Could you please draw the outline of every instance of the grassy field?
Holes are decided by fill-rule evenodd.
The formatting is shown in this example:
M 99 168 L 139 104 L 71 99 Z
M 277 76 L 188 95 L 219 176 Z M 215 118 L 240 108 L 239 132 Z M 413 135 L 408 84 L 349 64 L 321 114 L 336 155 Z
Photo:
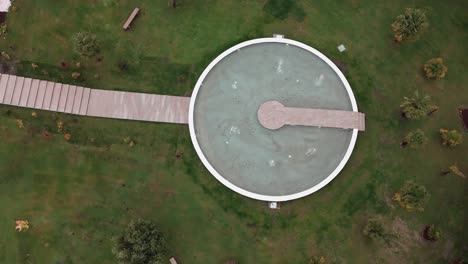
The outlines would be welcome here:
M 467 82 L 468 4 L 464 1 L 411 1 L 411 5 L 426 9 L 430 27 L 418 41 L 397 45 L 393 42 L 389 24 L 409 5 L 408 1 L 339 0 L 299 1 L 286 20 L 276 19 L 263 10 L 264 0 L 184 0 L 177 9 L 168 8 L 167 1 L 139 0 L 142 13 L 128 33 L 121 30 L 121 24 L 135 5 L 134 1 L 100 0 L 88 1 L 66 0 L 14 0 L 17 10 L 8 14 L 8 36 L 0 41 L 0 49 L 12 56 L 7 68 L 15 74 L 96 88 L 177 95 L 189 95 L 199 75 L 212 59 L 226 48 L 243 40 L 280 33 L 314 47 L 341 64 L 357 98 L 359 109 L 367 114 L 367 131 L 360 133 L 354 153 L 342 173 L 324 189 L 305 198 L 283 204 L 280 211 L 267 210 L 266 204 L 237 195 L 215 180 L 203 166 L 192 147 L 187 126 L 89 118 L 37 111 L 37 118 L 31 115 L 32 110 L 0 106 L 0 263 L 114 263 L 111 238 L 118 235 L 129 220 L 140 217 L 154 220 L 167 236 L 171 254 L 181 263 L 223 263 L 232 258 L 241 263 L 307 263 L 312 256 L 325 256 L 328 263 L 449 263 L 461 257 L 468 261 L 467 180 L 453 175 L 441 176 L 440 171 L 455 163 L 468 174 L 468 135 L 464 132 L 465 144 L 452 149 L 440 145 L 438 128 L 463 129 L 456 108 L 468 105 Z M 411 96 L 415 90 L 429 94 L 440 108 L 431 118 L 419 121 L 404 120 L 398 111 L 403 96 Z M 431 196 L 423 212 L 407 212 L 390 199 L 406 180 L 413 180 L 427 187 Z M 387 245 L 371 241 L 361 234 L 367 218 L 380 217 L 399 234 L 396 245 Z M 85 30 L 96 33 L 102 44 L 100 56 L 84 60 L 73 52 L 70 40 L 73 33 Z M 426 80 L 422 73 L 422 64 L 432 57 L 443 57 L 449 70 L 444 80 Z M 406 133 L 420 127 L 430 139 L 422 149 L 401 149 L 399 143 Z M 421 240 L 420 234 L 426 224 L 436 224 L 442 231 L 442 240 L 432 243 Z M 26 233 L 14 232 L 15 219 L 28 219 L 32 226 Z M 128 71 L 121 72 L 116 65 L 121 61 L 129 64 Z M 83 74 L 80 80 L 71 79 L 73 70 Z M 53 132 L 49 139 L 40 135 L 45 129 Z M 343 42 L 347 52 L 339 53 L 336 47 Z M 65 131 L 73 134 L 70 143 L 63 138 Z M 57 120 L 64 123 L 63 132 L 57 132 Z M 25 128 L 18 128 L 16 119 L 23 120 Z M 33 71 L 32 62 L 40 66 Z

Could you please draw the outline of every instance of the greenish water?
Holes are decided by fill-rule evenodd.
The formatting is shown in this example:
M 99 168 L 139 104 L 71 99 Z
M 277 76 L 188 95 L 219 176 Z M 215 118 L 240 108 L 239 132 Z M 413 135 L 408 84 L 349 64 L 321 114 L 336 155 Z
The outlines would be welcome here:
M 219 62 L 207 75 L 198 93 L 194 109 L 194 127 L 200 147 L 207 159 L 220 175 L 233 184 L 243 189 L 257 194 L 276 196 L 288 195 L 307 190 L 318 184 L 332 173 L 344 157 L 350 142 L 352 130 L 312 127 L 296 127 L 286 126 L 278 130 L 269 130 L 261 126 L 257 118 L 257 110 L 264 101 L 276 100 L 289 107 L 318 108 L 325 109 L 352 110 L 352 105 L 346 90 L 339 77 L 327 63 L 308 51 L 298 47 L 281 43 L 263 43 L 248 46 L 232 53 Z

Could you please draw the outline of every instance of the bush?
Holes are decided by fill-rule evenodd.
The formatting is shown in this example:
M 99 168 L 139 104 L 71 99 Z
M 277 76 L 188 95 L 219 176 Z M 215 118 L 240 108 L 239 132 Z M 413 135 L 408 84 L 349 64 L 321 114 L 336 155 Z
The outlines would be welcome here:
M 444 64 L 442 58 L 433 58 L 426 62 L 423 67 L 426 77 L 430 79 L 440 79 L 444 78 L 448 69 Z
M 430 97 L 427 95 L 419 96 L 421 95 L 416 90 L 413 98 L 404 97 L 403 101 L 400 106 L 403 116 L 409 119 L 420 119 L 428 115 L 432 111 L 438 107 L 430 104 L 431 102 Z
M 424 133 L 421 129 L 417 129 L 414 131 L 412 131 L 407 134 L 405 138 L 405 141 L 410 147 L 415 148 L 416 148 L 426 143 L 428 139 L 427 138 Z
M 73 47 L 74 51 L 83 56 L 90 57 L 91 57 L 97 54 L 100 50 L 100 46 L 95 35 L 89 32 L 79 32 L 74 35 L 72 39 L 73 43 Z
M 456 130 L 452 130 L 450 131 L 446 129 L 440 129 L 441 138 L 442 140 L 442 144 L 445 146 L 453 147 L 462 143 L 463 143 L 463 135 L 459 132 Z
M 418 185 L 412 181 L 407 181 L 398 192 L 394 194 L 393 199 L 399 203 L 403 207 L 410 211 L 416 210 L 420 211 L 424 211 L 424 206 L 429 197 L 429 194 L 424 186 Z
M 117 256 L 118 263 L 125 264 L 164 264 L 168 262 L 166 255 L 166 245 L 165 240 L 161 232 L 159 232 L 154 224 L 148 221 L 140 219 L 135 221 L 131 221 L 121 236 L 115 239 L 116 244 L 113 249 L 113 253 Z
M 425 13 L 421 9 L 407 8 L 404 13 L 396 17 L 395 21 L 391 25 L 392 30 L 394 34 L 395 41 L 402 42 L 407 40 L 416 39 L 419 34 L 426 29 L 428 25 L 427 20 Z
M 308 264 L 325 264 L 326 262 L 326 260 L 324 256 L 315 256 L 310 259 Z
M 374 218 L 371 219 L 368 219 L 366 225 L 364 226 L 363 233 L 364 235 L 374 241 L 389 243 L 390 236 L 386 230 L 381 220 Z
M 437 241 L 440 239 L 441 235 L 441 233 L 439 229 L 434 225 L 430 225 L 425 227 L 423 234 L 424 239 L 431 241 Z

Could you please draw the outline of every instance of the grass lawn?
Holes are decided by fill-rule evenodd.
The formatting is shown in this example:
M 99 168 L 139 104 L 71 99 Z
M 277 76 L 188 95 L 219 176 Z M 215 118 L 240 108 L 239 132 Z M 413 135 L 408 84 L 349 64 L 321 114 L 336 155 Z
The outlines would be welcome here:
M 448 263 L 460 258 L 468 261 L 467 227 L 468 211 L 467 179 L 452 175 L 441 175 L 440 171 L 455 163 L 468 175 L 468 134 L 464 133 L 465 143 L 452 149 L 440 145 L 439 128 L 463 130 L 456 108 L 468 105 L 467 82 L 468 4 L 464 1 L 407 1 L 339 0 L 298 1 L 286 20 L 275 19 L 263 10 L 264 1 L 240 0 L 184 0 L 177 9 L 168 8 L 166 0 L 140 0 L 141 12 L 130 31 L 122 32 L 121 25 L 135 6 L 135 1 L 100 0 L 90 1 L 64 0 L 14 0 L 17 10 L 7 15 L 8 36 L 0 41 L 0 50 L 9 53 L 8 70 L 20 75 L 95 88 L 189 96 L 199 75 L 212 59 L 228 47 L 247 39 L 280 33 L 316 48 L 345 67 L 345 74 L 355 93 L 360 110 L 367 114 L 367 131 L 359 134 L 357 145 L 347 165 L 337 178 L 319 192 L 299 200 L 283 203 L 280 211 L 269 211 L 265 203 L 245 198 L 224 187 L 203 166 L 192 147 L 187 126 L 91 118 L 37 111 L 37 118 L 31 115 L 31 110 L 0 105 L 0 263 L 115 263 L 111 238 L 119 234 L 131 219 L 141 217 L 154 221 L 166 235 L 171 253 L 181 263 L 223 263 L 231 258 L 243 263 L 306 263 L 313 256 L 325 256 L 327 263 Z M 397 45 L 393 41 L 390 25 L 395 17 L 411 6 L 425 8 L 430 24 L 428 30 L 416 41 Z M 415 90 L 429 94 L 440 108 L 432 117 L 419 121 L 404 120 L 400 115 L 399 106 L 403 96 L 411 96 Z M 425 185 L 431 196 L 422 212 L 409 212 L 390 199 L 407 179 Z M 101 42 L 101 54 L 91 59 L 84 59 L 73 53 L 70 40 L 73 33 L 84 30 L 94 32 Z M 391 245 L 368 240 L 361 232 L 367 220 L 379 216 L 398 236 Z M 443 57 L 449 72 L 444 80 L 425 80 L 421 66 L 432 57 Z M 408 132 L 421 127 L 430 141 L 420 149 L 401 149 L 399 143 Z M 435 224 L 442 230 L 442 239 L 432 243 L 421 240 L 420 234 L 427 224 Z M 15 232 L 15 219 L 28 219 L 32 226 L 27 232 Z M 71 78 L 73 70 L 83 75 L 78 81 Z M 119 71 L 118 63 L 128 64 L 128 71 Z M 41 135 L 45 129 L 54 132 L 48 139 Z M 348 50 L 339 54 L 337 46 L 343 43 Z M 62 136 L 69 131 L 73 138 L 67 142 Z M 62 132 L 57 131 L 57 121 L 63 122 Z M 23 120 L 25 128 L 17 127 L 17 119 Z M 40 66 L 33 71 L 32 63 Z

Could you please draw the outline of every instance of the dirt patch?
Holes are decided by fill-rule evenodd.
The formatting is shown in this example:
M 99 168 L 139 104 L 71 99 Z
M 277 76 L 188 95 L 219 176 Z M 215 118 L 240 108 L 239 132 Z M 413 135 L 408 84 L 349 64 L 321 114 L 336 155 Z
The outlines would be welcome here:
M 339 60 L 332 60 L 332 61 L 340 70 L 343 74 L 346 74 L 347 70 L 347 68 L 344 63 Z
M 415 251 L 417 249 L 424 245 L 424 241 L 418 231 L 411 230 L 406 223 L 400 218 L 391 219 L 380 216 L 375 216 L 374 219 L 376 219 L 383 224 L 385 232 L 386 240 L 380 241 L 381 245 L 375 254 L 377 263 L 399 263 L 401 264 L 408 263 Z
M 396 206 L 395 205 L 392 199 L 392 195 L 394 195 L 391 193 L 387 184 L 385 184 L 384 189 L 384 200 L 388 207 L 392 208 L 390 209 L 395 209 Z
M 465 131 L 468 131 L 468 108 L 461 108 L 459 109 L 460 117 L 462 120 L 462 121 Z
M 418 232 L 410 229 L 406 223 L 402 219 L 397 217 L 391 222 L 390 226 L 391 232 L 395 235 L 397 239 L 395 239 L 392 248 L 394 252 L 399 253 L 410 253 L 413 248 L 421 246 L 423 242 L 423 240 Z

